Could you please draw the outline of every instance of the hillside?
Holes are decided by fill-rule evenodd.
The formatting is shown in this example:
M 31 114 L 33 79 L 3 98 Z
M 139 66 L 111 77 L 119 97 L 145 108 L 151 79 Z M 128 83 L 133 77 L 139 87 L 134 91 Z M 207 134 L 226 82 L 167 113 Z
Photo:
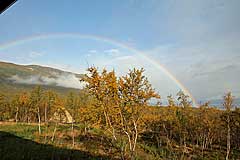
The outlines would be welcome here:
M 46 89 L 51 89 L 56 91 L 61 94 L 65 94 L 65 93 L 70 91 L 77 90 L 80 88 L 80 83 L 79 81 L 82 76 L 81 74 L 77 74 L 60 70 L 58 69 L 36 65 L 20 65 L 12 63 L 2 62 L 0 62 L 0 89 L 1 91 L 7 93 L 15 93 L 20 91 L 32 89 L 35 85 L 41 85 Z

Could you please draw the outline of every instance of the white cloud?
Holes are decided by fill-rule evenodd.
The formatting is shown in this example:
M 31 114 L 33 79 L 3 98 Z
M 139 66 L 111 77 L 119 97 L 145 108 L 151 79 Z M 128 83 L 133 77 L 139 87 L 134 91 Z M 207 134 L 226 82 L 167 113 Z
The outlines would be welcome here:
M 113 62 L 116 61 L 125 61 L 134 60 L 135 59 L 134 56 L 128 55 L 124 56 L 121 56 L 117 57 L 112 60 Z
M 110 56 L 114 56 L 112 57 L 119 56 L 121 54 L 119 50 L 117 49 L 111 49 L 103 51 L 109 55 Z
M 87 52 L 92 53 L 97 53 L 97 50 L 90 50 Z
M 85 55 L 87 56 L 85 57 L 91 57 L 93 55 L 89 53 Z
M 97 54 L 98 52 L 99 51 L 95 50 L 91 49 L 93 50 L 88 50 L 86 54 L 85 53 L 86 58 L 89 58 Z
M 53 85 L 60 86 L 68 88 L 74 88 L 81 89 L 86 85 L 78 80 L 80 79 L 78 78 L 73 74 L 62 74 L 60 75 L 56 75 L 56 77 L 54 78 L 52 78 L 44 76 L 36 75 L 23 78 L 17 75 L 15 75 L 10 78 L 8 78 L 16 83 L 29 84 L 34 84 L 49 85 Z
M 44 53 L 42 52 L 35 51 L 31 51 L 28 56 L 33 59 L 34 58 L 40 57 L 44 55 Z

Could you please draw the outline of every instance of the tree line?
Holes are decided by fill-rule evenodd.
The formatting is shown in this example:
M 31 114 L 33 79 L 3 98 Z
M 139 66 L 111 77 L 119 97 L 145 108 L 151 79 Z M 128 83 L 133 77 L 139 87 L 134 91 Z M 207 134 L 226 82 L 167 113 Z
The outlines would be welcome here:
M 75 143 L 74 130 L 76 131 L 75 124 L 83 124 L 85 133 L 92 128 L 100 128 L 104 130 L 104 134 L 111 138 L 111 143 L 113 147 L 118 149 L 121 159 L 129 158 L 136 159 L 136 150 L 141 147 L 148 152 L 157 157 L 163 154 L 169 158 L 189 157 L 191 152 L 201 157 L 205 157 L 209 150 L 217 150 L 225 153 L 226 159 L 239 155 L 240 149 L 240 110 L 233 105 L 234 98 L 230 92 L 223 96 L 225 111 L 212 107 L 207 103 L 203 104 L 198 107 L 192 107 L 190 98 L 181 91 L 176 95 L 176 99 L 171 95 L 168 96 L 168 107 L 153 106 L 148 103 L 153 99 L 160 99 L 160 95 L 155 91 L 144 74 L 144 69 L 136 69 L 130 70 L 125 76 L 117 77 L 114 70 L 110 71 L 104 69 L 101 71 L 94 67 L 90 67 L 87 74 L 80 80 L 86 83 L 86 87 L 77 93 L 71 92 L 65 96 L 59 96 L 56 92 L 49 90 L 44 90 L 38 85 L 31 91 L 19 93 L 14 96 L 8 96 L 3 93 L 0 94 L 0 121 L 9 121 L 31 123 L 37 123 L 39 135 L 42 134 L 41 126 L 50 124 L 56 126 L 51 139 L 54 140 L 56 129 L 60 123 L 67 123 L 71 124 L 72 136 L 72 144 L 74 148 Z

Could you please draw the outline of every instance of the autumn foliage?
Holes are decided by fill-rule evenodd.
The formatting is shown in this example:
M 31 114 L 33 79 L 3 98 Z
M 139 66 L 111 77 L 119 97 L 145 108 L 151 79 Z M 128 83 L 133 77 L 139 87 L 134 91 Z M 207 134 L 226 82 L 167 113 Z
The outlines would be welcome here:
M 175 97 L 171 95 L 168 96 L 168 106 L 164 106 L 150 105 L 150 101 L 154 99 L 160 99 L 160 95 L 154 90 L 148 80 L 144 75 L 144 69 L 137 69 L 129 70 L 128 74 L 123 76 L 118 77 L 113 69 L 111 72 L 104 69 L 101 71 L 94 67 L 90 67 L 87 74 L 80 80 L 86 82 L 86 87 L 77 93 L 72 92 L 65 96 L 60 95 L 54 91 L 48 90 L 43 90 L 39 85 L 30 92 L 26 91 L 12 96 L 2 93 L 0 95 L 0 121 L 12 121 L 18 123 L 37 123 L 39 135 L 44 136 L 50 135 L 51 142 L 54 142 L 60 124 L 69 124 L 72 145 L 73 149 L 78 142 L 76 135 L 78 131 L 84 136 L 89 136 L 90 130 L 95 129 L 101 130 L 101 136 L 108 137 L 108 148 L 111 152 L 115 151 L 113 156 L 122 159 L 135 159 L 140 156 L 151 159 L 184 159 L 188 158 L 193 159 L 236 159 L 240 157 L 240 112 L 239 108 L 235 108 L 233 104 L 234 97 L 229 92 L 223 97 L 225 110 L 209 106 L 209 102 L 196 107 L 192 107 L 188 95 L 181 91 Z M 83 130 L 79 131 L 78 124 L 83 125 Z M 49 125 L 53 126 L 54 130 L 49 130 Z M 42 130 L 43 125 L 46 129 Z

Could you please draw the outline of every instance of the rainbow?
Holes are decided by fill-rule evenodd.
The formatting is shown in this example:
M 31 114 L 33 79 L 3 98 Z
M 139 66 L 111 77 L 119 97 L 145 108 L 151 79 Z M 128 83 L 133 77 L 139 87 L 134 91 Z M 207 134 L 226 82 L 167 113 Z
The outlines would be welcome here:
M 132 47 L 122 42 L 116 41 L 116 40 L 105 37 L 93 35 L 88 35 L 77 33 L 52 33 L 48 34 L 43 34 L 35 35 L 18 39 L 4 43 L 0 44 L 0 51 L 7 48 L 33 41 L 38 40 L 53 38 L 59 38 L 66 37 L 73 38 L 90 39 L 94 40 L 108 43 L 116 46 L 122 48 L 126 49 L 136 54 L 142 58 L 143 58 L 155 67 L 160 70 L 167 75 L 170 79 L 174 81 L 179 88 L 181 88 L 181 90 L 191 98 L 193 105 L 193 106 L 197 106 L 197 105 L 196 101 L 192 95 L 184 85 L 171 73 L 166 69 L 163 65 L 149 57 L 147 54 Z

